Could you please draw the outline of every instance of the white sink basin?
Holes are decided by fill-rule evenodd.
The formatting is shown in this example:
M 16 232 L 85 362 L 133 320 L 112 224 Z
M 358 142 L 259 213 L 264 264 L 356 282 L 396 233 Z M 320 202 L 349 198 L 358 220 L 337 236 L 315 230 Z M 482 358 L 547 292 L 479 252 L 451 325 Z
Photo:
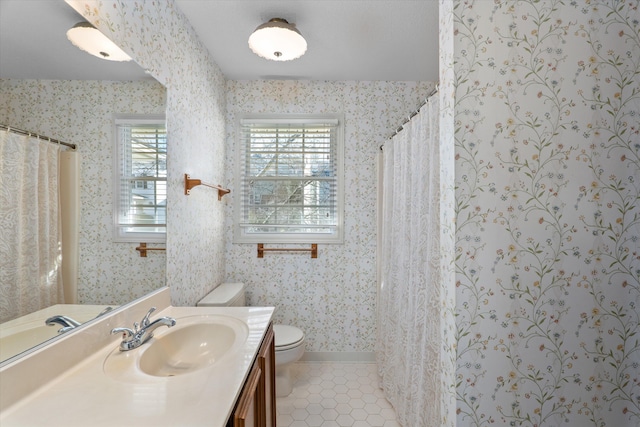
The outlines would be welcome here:
M 106 374 L 120 380 L 133 381 L 141 376 L 162 377 L 172 377 L 192 373 L 218 364 L 222 361 L 231 357 L 241 348 L 248 336 L 248 327 L 244 322 L 232 317 L 220 315 L 204 315 L 176 318 L 176 325 L 171 328 L 161 327 L 154 332 L 154 338 L 136 349 L 125 351 L 115 350 L 105 359 L 104 370 Z

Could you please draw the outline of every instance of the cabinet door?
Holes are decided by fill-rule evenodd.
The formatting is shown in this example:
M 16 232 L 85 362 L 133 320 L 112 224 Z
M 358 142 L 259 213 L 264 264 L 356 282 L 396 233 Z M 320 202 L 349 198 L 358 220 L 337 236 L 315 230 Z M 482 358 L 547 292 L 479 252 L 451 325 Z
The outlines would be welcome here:
M 274 333 L 271 324 L 267 331 L 258 355 L 258 365 L 262 372 L 260 389 L 261 393 L 260 403 L 263 405 L 260 412 L 264 417 L 262 425 L 266 427 L 276 427 L 275 373 L 275 352 Z
M 262 427 L 260 409 L 261 409 L 260 400 L 260 387 L 262 372 L 258 365 L 254 365 L 251 371 L 240 396 L 235 410 L 233 416 L 233 427 Z

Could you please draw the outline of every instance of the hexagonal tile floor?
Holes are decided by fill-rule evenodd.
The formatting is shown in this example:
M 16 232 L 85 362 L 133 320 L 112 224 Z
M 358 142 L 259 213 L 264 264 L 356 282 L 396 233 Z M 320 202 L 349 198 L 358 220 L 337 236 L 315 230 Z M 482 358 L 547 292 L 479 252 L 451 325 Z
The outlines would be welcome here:
M 300 362 L 292 365 L 293 391 L 289 396 L 276 399 L 277 415 L 277 427 L 335 427 L 339 426 L 358 427 L 401 427 L 397 421 L 395 412 L 379 387 L 375 364 L 355 363 L 338 363 Z

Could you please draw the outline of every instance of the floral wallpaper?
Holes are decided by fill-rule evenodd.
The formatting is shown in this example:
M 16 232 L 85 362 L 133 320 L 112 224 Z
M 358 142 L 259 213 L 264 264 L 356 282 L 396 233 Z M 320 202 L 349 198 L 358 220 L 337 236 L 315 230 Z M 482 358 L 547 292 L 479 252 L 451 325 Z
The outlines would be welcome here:
M 388 82 L 229 81 L 227 85 L 227 176 L 233 177 L 235 172 L 237 116 L 242 113 L 306 114 L 342 113 L 345 119 L 345 243 L 341 245 L 319 245 L 318 259 L 311 259 L 308 254 L 269 253 L 259 260 L 255 244 L 232 244 L 233 198 L 238 194 L 231 192 L 227 206 L 226 237 L 226 281 L 242 281 L 248 286 L 248 301 L 250 305 L 272 305 L 276 307 L 275 321 L 300 327 L 304 331 L 307 352 L 349 352 L 353 353 L 372 352 L 375 342 L 376 292 L 376 239 L 377 157 L 379 148 L 402 122 L 404 117 L 419 106 L 434 87 L 434 83 Z
M 166 92 L 163 86 L 153 80 L 134 82 L 27 80 L 4 79 L 0 81 L 0 92 L 3 101 L 0 110 L 0 122 L 62 140 L 77 144 L 80 157 L 80 202 L 81 206 L 80 219 L 78 297 L 79 303 L 100 304 L 122 304 L 146 294 L 164 284 L 165 278 L 165 255 L 161 252 L 147 258 L 140 258 L 135 250 L 135 244 L 113 242 L 112 208 L 114 124 L 113 114 L 164 114 L 166 100 Z
M 454 22 L 456 218 L 457 423 L 466 426 L 504 425 L 521 426 L 640 426 L 640 280 L 640 186 L 640 14 L 637 1 L 507 0 L 503 1 L 457 0 L 450 2 Z
M 224 207 L 226 200 L 219 202 L 215 191 L 197 186 L 188 197 L 184 193 L 184 174 L 209 182 L 225 184 L 224 168 L 225 158 L 225 79 L 206 49 L 199 40 L 188 21 L 172 0 L 153 1 L 103 0 L 65 0 L 72 7 L 103 32 L 167 87 L 168 181 L 166 283 L 171 288 L 172 305 L 193 305 L 209 291 L 223 281 L 224 267 Z

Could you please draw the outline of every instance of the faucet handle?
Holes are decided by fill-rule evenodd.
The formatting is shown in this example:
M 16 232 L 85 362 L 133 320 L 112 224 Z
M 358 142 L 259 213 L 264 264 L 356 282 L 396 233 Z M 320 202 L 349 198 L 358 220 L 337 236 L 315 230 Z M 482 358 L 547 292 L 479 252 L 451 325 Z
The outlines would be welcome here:
M 144 317 L 141 322 L 141 326 L 142 328 L 146 328 L 150 323 L 150 317 L 152 313 L 156 310 L 156 307 L 151 307 L 150 309 Z
M 123 335 L 123 339 L 125 339 L 133 337 L 135 333 L 132 329 L 124 327 L 118 327 L 120 328 L 116 328 L 112 329 L 111 333 L 113 334 L 117 334 L 122 333 Z
M 109 306 L 108 306 L 99 313 L 96 317 L 96 318 L 100 317 L 109 312 L 113 310 L 113 307 Z

